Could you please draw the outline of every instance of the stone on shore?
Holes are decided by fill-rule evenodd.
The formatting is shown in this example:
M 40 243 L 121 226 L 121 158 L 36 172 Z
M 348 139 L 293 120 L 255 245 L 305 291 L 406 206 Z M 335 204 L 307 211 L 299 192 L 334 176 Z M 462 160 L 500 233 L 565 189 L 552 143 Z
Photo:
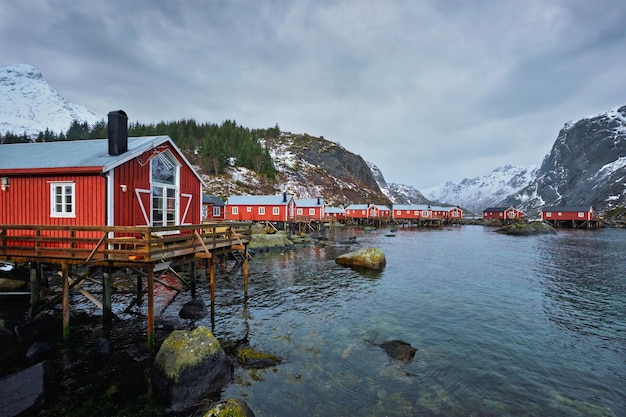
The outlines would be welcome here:
M 291 248 L 295 245 L 288 237 L 285 231 L 280 231 L 272 234 L 260 233 L 252 234 L 248 248 L 256 250 L 281 250 Z
M 385 267 L 386 263 L 384 252 L 379 248 L 365 248 L 341 255 L 336 258 L 336 263 L 347 266 L 353 266 L 374 269 L 381 270 Z
M 34 412 L 45 403 L 46 397 L 46 386 L 50 384 L 50 379 L 47 362 L 41 362 L 29 368 L 4 377 L 0 379 L 0 403 L 3 407 L 0 411 L 0 416 L 12 417 L 24 413 L 30 413 Z
M 162 344 L 156 356 L 152 369 L 152 380 L 156 389 L 168 397 L 171 402 L 169 412 L 179 413 L 194 408 L 202 399 L 211 394 L 219 393 L 228 382 L 232 381 L 234 366 L 227 356 L 217 339 L 209 330 L 203 327 L 198 327 L 192 331 L 180 330 L 174 330 Z

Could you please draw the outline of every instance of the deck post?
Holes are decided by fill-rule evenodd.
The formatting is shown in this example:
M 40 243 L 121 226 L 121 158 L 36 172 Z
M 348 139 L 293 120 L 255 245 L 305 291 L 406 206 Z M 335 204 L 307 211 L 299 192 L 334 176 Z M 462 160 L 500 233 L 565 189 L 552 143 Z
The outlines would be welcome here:
M 111 267 L 110 265 L 104 269 L 102 273 L 103 287 L 103 325 L 106 334 L 110 330 L 112 322 L 112 288 Z
M 70 316 L 69 307 L 69 269 L 68 264 L 62 262 L 62 318 L 63 340 L 65 344 L 69 339 L 70 331 L 69 322 Z
M 192 298 L 195 298 L 196 292 L 196 261 L 192 261 L 190 264 L 190 273 L 189 271 L 190 277 L 190 282 L 191 292 Z
M 148 304 L 147 321 L 148 349 L 151 351 L 153 350 L 154 342 L 154 269 L 153 271 L 154 265 L 149 265 L 147 269 L 147 284 L 148 286 L 147 293 Z
M 40 290 L 39 286 L 40 270 L 38 263 L 32 263 L 30 270 L 30 297 L 31 313 L 34 314 L 35 310 L 39 303 L 39 295 Z
M 249 246 L 245 245 L 244 252 L 243 257 L 244 255 L 243 265 L 244 285 L 244 293 L 247 294 L 248 286 L 248 247 Z
M 214 331 L 215 321 L 215 302 L 214 304 L 215 296 L 215 261 L 213 257 L 208 259 L 209 266 L 208 264 L 209 269 L 210 289 L 210 295 L 211 301 L 210 305 L 211 321 L 211 331 Z

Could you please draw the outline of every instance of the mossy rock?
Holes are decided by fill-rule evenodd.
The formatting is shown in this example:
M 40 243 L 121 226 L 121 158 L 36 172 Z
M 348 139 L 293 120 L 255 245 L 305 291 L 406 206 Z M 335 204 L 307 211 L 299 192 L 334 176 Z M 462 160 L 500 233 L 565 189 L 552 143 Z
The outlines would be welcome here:
M 523 236 L 542 234 L 555 234 L 556 230 L 549 224 L 544 222 L 534 221 L 536 222 L 520 223 L 522 222 L 514 223 L 499 228 L 495 231 L 503 234 Z
M 336 258 L 336 263 L 347 266 L 351 266 L 382 270 L 386 265 L 386 261 L 384 253 L 381 248 L 366 248 L 344 254 Z
M 246 403 L 240 400 L 231 398 L 218 403 L 205 413 L 202 417 L 254 417 L 254 414 L 251 410 Z
M 273 354 L 256 350 L 249 347 L 242 347 L 237 349 L 237 359 L 238 363 L 242 368 L 253 369 L 259 369 L 271 367 L 281 363 L 283 359 Z

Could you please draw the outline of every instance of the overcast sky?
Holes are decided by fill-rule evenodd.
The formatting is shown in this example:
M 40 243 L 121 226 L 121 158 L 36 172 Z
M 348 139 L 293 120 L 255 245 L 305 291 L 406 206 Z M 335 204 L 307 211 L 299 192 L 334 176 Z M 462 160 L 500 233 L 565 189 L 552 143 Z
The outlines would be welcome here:
M 564 123 L 626 105 L 626 1 L 620 0 L 310 0 L 68 0 L 0 1 L 0 66 L 26 62 L 40 69 L 47 81 L 69 101 L 83 105 L 104 118 L 109 111 L 123 108 L 131 120 L 145 123 L 192 118 L 199 122 L 220 123 L 227 119 L 249 128 L 280 126 L 280 130 L 326 137 L 380 167 L 387 181 L 411 185 L 421 190 L 446 181 L 481 175 L 506 164 L 539 165 L 550 149 Z

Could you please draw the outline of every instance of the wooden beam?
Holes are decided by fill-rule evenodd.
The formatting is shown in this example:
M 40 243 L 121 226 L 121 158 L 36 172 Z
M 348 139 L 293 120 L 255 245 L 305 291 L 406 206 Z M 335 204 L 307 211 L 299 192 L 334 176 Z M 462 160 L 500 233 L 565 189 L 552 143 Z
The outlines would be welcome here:
M 152 351 L 154 347 L 154 272 L 152 268 L 148 268 L 147 273 L 147 278 L 148 291 L 147 296 L 148 300 L 147 325 L 148 347 L 149 351 Z

